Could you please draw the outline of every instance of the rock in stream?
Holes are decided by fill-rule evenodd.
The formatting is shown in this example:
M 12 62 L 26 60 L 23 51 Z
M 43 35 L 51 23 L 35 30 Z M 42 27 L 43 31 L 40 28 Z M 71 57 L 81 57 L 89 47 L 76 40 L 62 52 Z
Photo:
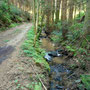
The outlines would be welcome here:
M 44 58 L 49 62 L 52 61 L 52 58 L 57 57 L 61 57 L 63 55 L 61 54 L 60 54 L 58 50 L 55 51 L 47 52 Z
M 50 74 L 49 72 L 50 80 L 50 89 L 48 90 L 64 90 L 65 88 L 63 84 L 61 83 L 63 79 L 62 76 L 63 73 L 64 75 L 64 72 L 67 77 L 70 73 L 70 70 L 69 70 L 64 66 L 61 64 L 51 64 L 48 62 L 52 62 L 52 60 L 56 57 L 61 57 L 65 55 L 69 55 L 68 54 L 66 51 L 62 50 L 55 50 L 57 51 L 53 51 L 47 52 L 44 58 L 45 58 L 50 65 Z

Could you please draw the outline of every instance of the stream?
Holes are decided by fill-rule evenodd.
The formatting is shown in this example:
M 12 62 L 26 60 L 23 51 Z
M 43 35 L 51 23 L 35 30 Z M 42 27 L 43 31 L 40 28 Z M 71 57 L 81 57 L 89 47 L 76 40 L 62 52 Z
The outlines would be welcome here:
M 71 72 L 71 70 L 70 70 L 66 67 L 65 62 L 66 62 L 64 58 L 66 57 L 64 56 L 67 56 L 66 52 L 62 50 L 58 49 L 60 50 L 56 50 L 55 44 L 52 43 L 49 38 L 41 38 L 42 44 L 42 49 L 43 47 L 46 51 L 46 54 L 44 58 L 46 59 L 50 66 L 49 79 L 49 85 L 50 83 L 49 88 L 48 90 L 70 90 L 68 87 L 69 82 L 68 82 L 67 78 L 70 76 Z

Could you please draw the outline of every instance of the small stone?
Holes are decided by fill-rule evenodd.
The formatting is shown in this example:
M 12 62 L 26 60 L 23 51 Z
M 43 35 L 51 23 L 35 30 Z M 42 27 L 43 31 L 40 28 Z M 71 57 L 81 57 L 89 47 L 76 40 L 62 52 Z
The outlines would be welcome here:
M 63 89 L 65 87 L 63 86 L 56 85 L 56 89 Z
M 48 54 L 47 52 L 44 58 L 48 61 L 50 61 L 48 62 L 52 61 L 52 57 L 48 55 Z
M 79 79 L 74 81 L 77 83 L 80 83 L 81 81 L 81 79 Z

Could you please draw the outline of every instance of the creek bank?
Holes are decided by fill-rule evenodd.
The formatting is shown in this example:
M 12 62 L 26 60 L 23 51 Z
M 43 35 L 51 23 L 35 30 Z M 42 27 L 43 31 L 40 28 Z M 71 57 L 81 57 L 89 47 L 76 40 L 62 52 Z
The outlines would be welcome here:
M 66 68 L 66 66 L 61 63 L 57 63 L 55 62 L 53 63 L 54 58 L 57 57 L 55 58 L 59 57 L 58 60 L 60 60 L 60 57 L 64 57 L 66 55 L 67 56 L 68 54 L 69 53 L 66 54 L 66 52 L 66 51 L 61 50 L 57 50 L 55 51 L 47 52 L 44 58 L 46 59 L 50 66 L 50 71 L 49 75 L 50 81 L 49 80 L 50 84 L 49 82 L 50 86 L 49 90 L 60 90 L 65 89 L 65 87 L 63 83 L 62 84 L 64 74 L 67 78 L 71 73 L 71 71 L 70 70 Z
M 50 65 L 49 80 L 49 89 L 47 90 L 66 90 L 64 89 L 71 90 L 79 90 L 77 86 L 77 83 L 78 85 L 81 81 L 79 76 L 80 75 L 76 75 L 78 74 L 77 71 L 75 71 L 68 66 L 69 60 L 74 59 L 70 57 L 69 56 L 69 52 L 62 49 L 63 48 L 59 49 L 56 48 L 59 48 L 55 46 L 50 40 L 50 39 L 45 37 L 46 38 L 42 37 L 44 38 L 41 38 L 42 44 L 42 46 L 40 46 L 46 50 L 46 53 L 44 57 L 49 64 Z M 76 81 L 80 81 L 80 82 L 78 82 Z

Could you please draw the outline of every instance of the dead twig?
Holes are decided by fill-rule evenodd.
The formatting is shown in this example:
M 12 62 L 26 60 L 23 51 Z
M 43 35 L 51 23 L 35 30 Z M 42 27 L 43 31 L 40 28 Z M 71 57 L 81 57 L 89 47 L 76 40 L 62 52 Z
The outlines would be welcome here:
M 84 35 L 83 37 L 87 42 L 89 45 L 90 43 L 85 37 Z
M 34 73 L 38 76 L 38 78 L 45 90 L 47 90 L 46 86 L 44 84 L 38 74 L 35 70 L 33 65 L 31 64 L 30 64 L 33 69 Z
M 74 75 L 76 74 L 75 73 L 71 74 L 71 75 L 67 77 L 68 79 Z

